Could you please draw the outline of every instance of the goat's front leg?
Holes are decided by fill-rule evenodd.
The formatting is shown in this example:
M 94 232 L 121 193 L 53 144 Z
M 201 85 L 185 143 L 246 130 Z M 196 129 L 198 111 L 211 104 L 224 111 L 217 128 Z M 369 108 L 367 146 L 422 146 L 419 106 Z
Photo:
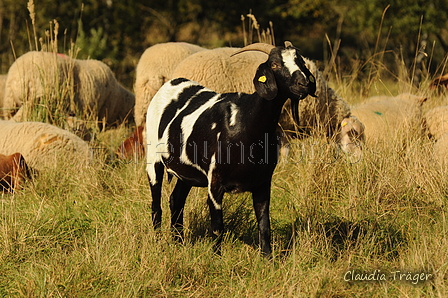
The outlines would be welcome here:
M 211 231 L 210 231 L 212 239 L 215 241 L 214 245 L 214 249 L 215 253 L 220 254 L 221 252 L 221 244 L 223 236 L 224 228 L 223 220 L 222 203 L 224 192 L 221 186 L 216 181 L 212 181 L 209 186 L 207 203 L 209 207 L 210 212 L 211 224 Z
M 270 197 L 270 192 L 271 182 L 262 185 L 254 191 L 252 191 L 253 200 L 253 204 L 258 224 L 259 236 L 259 240 L 261 248 L 262 253 L 266 256 L 271 255 L 270 232 L 270 219 L 269 215 Z
M 157 162 L 159 163 L 154 164 L 155 172 L 156 174 L 155 181 L 151 181 L 148 174 L 148 180 L 149 180 L 152 197 L 152 220 L 154 229 L 159 229 L 161 226 L 162 217 L 161 200 L 162 185 L 164 172 L 164 166 L 161 162 Z
M 192 186 L 186 183 L 179 179 L 178 179 L 174 189 L 170 197 L 171 222 L 171 226 L 174 233 L 174 239 L 182 243 L 184 239 L 183 230 L 183 215 L 186 199 L 192 187 Z

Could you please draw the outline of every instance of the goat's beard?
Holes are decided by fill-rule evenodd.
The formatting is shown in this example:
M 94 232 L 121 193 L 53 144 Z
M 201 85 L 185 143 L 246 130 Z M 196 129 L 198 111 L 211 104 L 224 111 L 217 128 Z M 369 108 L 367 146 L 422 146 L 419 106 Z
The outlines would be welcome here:
M 300 125 L 299 120 L 299 103 L 300 99 L 296 98 L 291 98 L 291 109 L 292 115 L 294 120 L 297 125 Z

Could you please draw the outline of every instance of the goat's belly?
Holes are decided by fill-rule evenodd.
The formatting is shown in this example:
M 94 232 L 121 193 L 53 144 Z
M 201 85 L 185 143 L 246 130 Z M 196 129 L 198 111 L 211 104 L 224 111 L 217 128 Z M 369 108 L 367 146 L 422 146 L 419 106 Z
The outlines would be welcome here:
M 193 186 L 198 187 L 208 187 L 208 181 L 207 177 L 202 170 L 190 165 L 180 164 L 175 165 L 171 165 L 167 166 L 167 171 L 183 181 Z
M 246 167 L 241 167 L 225 165 L 217 169 L 218 177 L 226 177 L 220 180 L 220 182 L 225 191 L 230 193 L 251 192 L 259 188 L 260 186 L 270 182 L 275 165 L 268 165 L 256 166 L 250 167 L 246 165 Z

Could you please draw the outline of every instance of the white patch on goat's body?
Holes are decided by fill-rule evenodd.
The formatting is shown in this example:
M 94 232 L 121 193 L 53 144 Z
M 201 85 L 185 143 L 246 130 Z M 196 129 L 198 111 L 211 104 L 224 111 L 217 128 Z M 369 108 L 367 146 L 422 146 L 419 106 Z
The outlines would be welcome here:
M 211 130 L 214 130 L 216 128 L 217 124 L 216 123 L 212 123 Z
M 211 158 L 211 161 L 207 177 L 208 177 L 208 183 L 209 181 L 208 190 L 209 197 L 213 204 L 216 210 L 221 210 L 222 208 L 221 204 L 217 204 L 216 200 L 211 191 L 211 185 L 213 176 L 213 172 L 216 166 L 216 154 L 213 154 Z
M 204 170 L 199 167 L 194 161 L 191 161 L 187 155 L 186 149 L 188 144 L 186 143 L 191 134 L 193 130 L 194 125 L 202 113 L 206 110 L 210 108 L 217 103 L 220 99 L 220 94 L 216 94 L 216 95 L 212 97 L 192 113 L 185 116 L 182 120 L 181 125 L 181 129 L 184 139 L 184 143 L 181 150 L 180 161 L 185 164 L 190 165 L 196 168 L 202 172 L 207 175 Z M 203 91 L 209 91 L 207 88 Z M 200 144 L 195 144 L 198 145 Z
M 296 71 L 300 71 L 304 78 L 305 77 L 306 78 L 305 74 L 303 72 L 296 63 L 295 60 L 297 58 L 296 54 L 296 50 L 292 49 L 286 49 L 282 51 L 282 55 L 281 53 L 284 63 L 285 67 L 289 70 L 290 74 L 292 74 Z
M 229 124 L 230 126 L 234 126 L 236 123 L 236 117 L 239 111 L 237 105 L 233 103 L 232 102 L 230 106 L 231 112 L 230 120 Z
M 218 149 L 217 147 L 218 161 L 216 162 L 221 163 L 222 154 L 221 149 L 220 141 L 219 141 L 221 133 L 222 132 L 218 132 L 217 135 L 217 139 Z
M 154 167 L 157 162 L 162 162 L 162 157 L 169 157 L 168 137 L 167 130 L 163 134 L 162 138 L 158 139 L 158 131 L 162 115 L 166 107 L 173 101 L 177 101 L 181 92 L 186 88 L 193 85 L 197 85 L 197 83 L 190 81 L 186 81 L 176 86 L 172 86 L 170 82 L 168 82 L 162 86 L 152 99 L 148 107 L 146 121 L 146 153 L 147 163 L 146 170 L 151 184 L 153 185 L 157 183 L 155 169 Z

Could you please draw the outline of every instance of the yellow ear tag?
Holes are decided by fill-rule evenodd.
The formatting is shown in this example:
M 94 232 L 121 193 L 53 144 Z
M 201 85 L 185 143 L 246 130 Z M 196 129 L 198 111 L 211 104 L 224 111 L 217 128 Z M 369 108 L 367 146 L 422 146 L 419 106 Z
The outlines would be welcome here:
M 267 79 L 266 76 L 260 76 L 258 79 L 258 81 L 263 83 L 266 82 Z
M 309 77 L 310 82 L 314 83 L 315 81 L 314 77 L 311 75 Z
M 344 121 L 345 122 L 342 122 L 341 126 L 343 127 L 347 125 L 348 123 Z

